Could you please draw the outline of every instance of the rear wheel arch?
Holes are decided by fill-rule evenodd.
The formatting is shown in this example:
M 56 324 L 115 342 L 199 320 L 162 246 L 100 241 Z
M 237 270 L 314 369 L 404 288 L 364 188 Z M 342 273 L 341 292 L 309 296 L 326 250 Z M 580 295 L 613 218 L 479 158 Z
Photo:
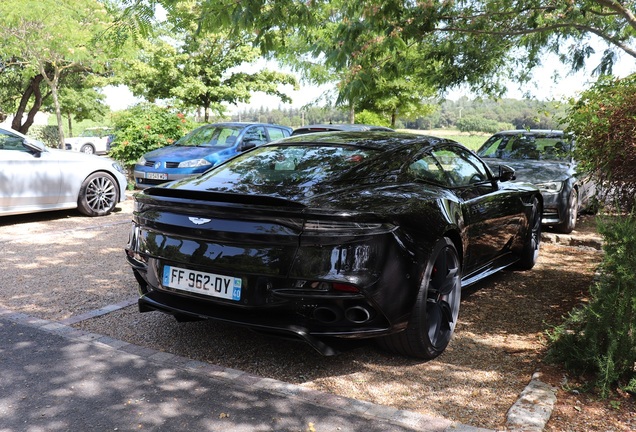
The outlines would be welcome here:
M 461 263 L 459 257 L 460 253 L 456 249 L 454 241 L 448 237 L 444 236 L 435 243 L 427 257 L 420 264 L 418 279 L 419 289 L 413 303 L 413 308 L 407 325 L 404 330 L 377 339 L 378 344 L 385 349 L 403 355 L 417 358 L 428 359 L 435 358 L 443 352 L 450 341 L 457 321 L 461 296 Z
M 464 255 L 463 242 L 460 235 L 458 231 L 454 230 L 451 230 L 444 233 L 443 237 L 449 238 L 453 243 L 457 251 L 459 258 L 461 264 L 463 265 L 463 259 Z

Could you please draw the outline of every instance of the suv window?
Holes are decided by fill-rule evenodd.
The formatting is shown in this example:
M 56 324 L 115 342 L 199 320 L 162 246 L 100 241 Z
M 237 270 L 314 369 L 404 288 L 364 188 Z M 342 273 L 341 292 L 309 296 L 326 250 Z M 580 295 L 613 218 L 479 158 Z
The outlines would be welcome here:
M 268 127 L 267 130 L 270 140 L 273 141 L 289 136 L 289 135 L 288 131 L 280 129 L 281 128 Z

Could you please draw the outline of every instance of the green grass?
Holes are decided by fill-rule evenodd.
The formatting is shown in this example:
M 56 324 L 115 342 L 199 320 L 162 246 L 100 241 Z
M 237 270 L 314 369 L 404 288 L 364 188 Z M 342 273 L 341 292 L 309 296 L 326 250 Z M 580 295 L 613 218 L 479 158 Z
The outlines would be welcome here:
M 444 137 L 456 141 L 462 144 L 468 148 L 472 150 L 477 150 L 486 140 L 488 138 L 480 135 L 458 135 L 456 136 L 452 135 L 448 135 Z

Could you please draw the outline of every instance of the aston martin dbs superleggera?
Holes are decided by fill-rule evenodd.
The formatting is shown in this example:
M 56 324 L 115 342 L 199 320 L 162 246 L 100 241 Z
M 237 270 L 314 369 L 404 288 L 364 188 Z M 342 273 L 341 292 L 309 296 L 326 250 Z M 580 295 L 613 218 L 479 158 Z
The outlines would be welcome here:
M 337 353 L 332 341 L 350 338 L 376 338 L 382 347 L 403 355 L 429 359 L 440 355 L 448 345 L 457 322 L 462 288 L 512 264 L 521 269 L 531 269 L 538 256 L 541 232 L 542 196 L 535 186 L 511 182 L 515 171 L 502 165 L 495 174 L 472 152 L 456 142 L 428 136 L 390 132 L 329 132 L 292 137 L 262 146 L 239 155 L 197 177 L 175 181 L 136 194 L 131 235 L 125 251 L 140 288 L 139 311 L 157 310 L 173 314 L 178 320 L 215 319 L 269 333 L 300 338 L 325 355 Z

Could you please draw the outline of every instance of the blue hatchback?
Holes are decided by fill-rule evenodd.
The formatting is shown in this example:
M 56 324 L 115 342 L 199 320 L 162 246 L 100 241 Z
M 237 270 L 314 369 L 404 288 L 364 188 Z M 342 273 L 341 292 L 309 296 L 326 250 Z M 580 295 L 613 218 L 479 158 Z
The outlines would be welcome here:
M 204 125 L 192 131 L 171 145 L 144 154 L 135 165 L 134 174 L 136 187 L 141 189 L 174 180 L 202 173 L 216 165 L 246 150 L 268 142 L 290 136 L 292 129 L 284 126 L 268 124 L 235 122 L 236 123 L 219 123 Z

